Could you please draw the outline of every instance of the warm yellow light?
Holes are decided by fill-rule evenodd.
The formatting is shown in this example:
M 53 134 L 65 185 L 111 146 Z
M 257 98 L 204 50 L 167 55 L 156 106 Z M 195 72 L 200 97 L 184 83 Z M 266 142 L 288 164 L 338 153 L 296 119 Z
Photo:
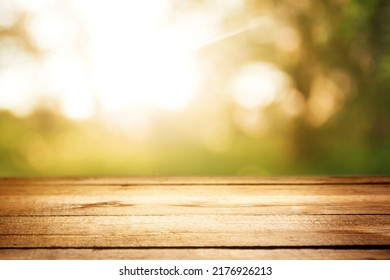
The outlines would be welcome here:
M 181 109 L 188 104 L 195 94 L 196 80 L 196 66 L 193 54 L 175 26 L 170 26 L 164 21 L 169 7 L 168 1 L 159 1 L 151 3 L 150 1 L 99 1 L 97 7 L 93 1 L 74 2 L 83 17 L 89 39 L 88 50 L 88 57 L 91 67 L 91 82 L 101 107 L 110 112 L 128 107 L 147 107 L 177 110 Z
M 34 63 L 32 59 L 19 57 L 19 62 L 15 62 L 12 67 L 5 69 L 0 69 L 0 109 L 12 110 L 17 115 L 23 116 L 29 114 L 35 101 L 36 95 L 32 88 L 35 83 L 34 70 Z
M 99 1 L 85 0 L 37 0 L 33 1 L 17 0 L 14 4 L 16 10 L 21 10 L 27 13 L 25 29 L 35 45 L 44 52 L 35 62 L 18 63 L 23 57 L 18 53 L 0 74 L 0 107 L 19 113 L 31 111 L 39 100 L 44 100 L 48 98 L 58 104 L 62 113 L 72 119 L 81 120 L 89 118 L 98 112 L 105 114 L 107 118 L 114 113 L 120 115 L 122 120 L 125 111 L 128 119 L 132 119 L 134 110 L 149 111 L 156 109 L 183 110 L 195 96 L 200 73 L 194 49 L 201 41 L 206 41 L 212 28 L 207 26 L 208 20 L 202 12 L 194 12 L 186 19 L 182 14 L 177 21 L 170 21 L 171 0 L 148 1 L 104 0 Z M 6 46 L 5 52 L 15 52 L 19 46 Z
M 232 86 L 232 91 L 233 97 L 237 104 L 247 109 L 263 108 L 273 103 L 278 96 L 280 94 L 288 87 L 288 79 L 285 73 L 284 73 L 275 66 L 267 63 L 259 63 L 257 64 L 252 64 L 245 67 L 241 70 L 233 81 Z
M 92 60 L 92 82 L 95 88 L 98 99 L 104 108 L 111 111 L 123 108 L 127 106 L 156 107 L 175 110 L 180 109 L 187 105 L 194 95 L 196 83 L 195 62 L 190 52 L 181 47 L 180 41 L 176 38 L 166 37 L 158 38 L 142 43 L 138 46 L 134 46 L 123 48 L 119 47 L 116 51 L 105 50 L 95 45 L 94 56 Z

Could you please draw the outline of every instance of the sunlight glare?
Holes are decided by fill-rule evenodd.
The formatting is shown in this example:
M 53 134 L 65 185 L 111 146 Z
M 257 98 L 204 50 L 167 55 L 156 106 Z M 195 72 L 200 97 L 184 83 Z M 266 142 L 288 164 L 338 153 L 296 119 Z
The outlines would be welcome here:
M 233 97 L 237 104 L 247 109 L 263 108 L 273 103 L 278 96 L 280 94 L 287 88 L 288 82 L 286 75 L 272 64 L 264 63 L 246 65 L 239 73 L 232 82 L 232 91 Z
M 42 62 L 39 74 L 40 88 L 43 93 L 42 94 L 50 97 L 57 96 L 62 111 L 65 116 L 71 119 L 78 120 L 82 120 L 90 118 L 94 112 L 94 98 L 88 82 L 88 74 L 79 56 L 66 56 L 59 54 L 53 54 L 47 56 L 44 62 Z
M 31 111 L 36 97 L 35 92 L 29 86 L 35 83 L 34 77 L 34 73 L 33 62 L 28 61 L 24 61 L 13 66 L 8 69 L 0 71 L 0 110 L 3 109 L 12 110 L 15 115 L 22 116 L 28 115 Z
M 0 29 L 4 28 L 8 28 L 10 27 L 16 22 L 17 18 L 17 11 L 15 3 L 9 0 L 10 1 L 6 1 L 2 0 L 4 1 L 0 1 Z
M 184 109 L 195 97 L 200 79 L 200 70 L 195 47 L 199 44 L 212 29 L 203 13 L 197 10 L 191 11 L 191 16 L 186 18 L 183 12 L 173 21 L 171 17 L 172 0 L 149 1 L 101 0 L 103 1 L 81 0 L 60 1 L 56 0 L 18 0 L 12 5 L 7 2 L 10 9 L 15 6 L 18 11 L 27 14 L 24 28 L 34 46 L 41 52 L 36 63 L 27 69 L 14 71 L 6 68 L 18 66 L 21 55 L 12 52 L 16 47 L 6 47 L 6 51 L 12 54 L 5 57 L 8 62 L 0 77 L 0 88 L 2 92 L 0 99 L 0 107 L 17 113 L 31 111 L 38 102 L 45 100 L 57 104 L 64 115 L 70 119 L 85 120 L 101 112 L 107 116 L 116 112 L 122 116 L 127 111 L 127 119 L 132 118 L 133 109 L 151 112 L 156 109 L 179 111 Z
M 196 80 L 196 71 L 195 60 L 176 28 L 165 23 L 168 9 L 168 1 L 158 1 L 158 5 L 150 5 L 150 1 L 100 1 L 96 7 L 94 2 L 81 1 L 81 6 L 77 0 L 75 3 L 83 17 L 89 38 L 88 53 L 91 66 L 91 80 L 100 105 L 109 112 L 132 106 L 158 108 L 173 110 L 179 110 L 185 107 L 191 100 L 195 94 Z

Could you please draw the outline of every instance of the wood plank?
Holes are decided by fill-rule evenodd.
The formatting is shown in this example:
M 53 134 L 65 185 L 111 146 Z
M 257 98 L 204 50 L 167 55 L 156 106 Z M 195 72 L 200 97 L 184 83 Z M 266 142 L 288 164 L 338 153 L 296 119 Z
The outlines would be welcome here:
M 375 177 L 159 177 L 85 178 L 0 178 L 0 259 L 182 259 L 390 259 L 390 176 Z
M 370 249 L 366 250 L 358 249 L 351 249 L 345 250 L 341 249 L 268 249 L 260 250 L 242 249 L 238 250 L 224 249 L 127 249 L 0 249 L 0 260 L 98 260 L 146 260 L 150 259 L 159 260 L 171 260 L 175 259 L 182 260 L 276 260 L 386 260 L 390 259 L 390 250 Z
M 160 216 L 140 216 L 82 217 L 76 216 L 64 217 L 0 217 L 0 247 L 7 248 L 22 247 L 165 247 L 244 246 L 256 247 L 260 246 L 325 246 L 366 245 L 390 245 L 390 215 L 293 215 L 225 216 L 219 215 L 197 216 L 180 215 L 172 216 L 162 215 Z
M 132 205 L 122 201 L 115 200 L 101 201 L 101 199 L 93 199 L 89 202 L 85 200 L 81 203 L 65 204 L 60 201 L 57 204 L 52 201 L 41 203 L 32 202 L 26 203 L 20 206 L 14 204 L 4 203 L 0 208 L 0 216 L 86 216 L 131 216 L 154 215 L 173 215 L 177 214 L 190 215 L 229 215 L 233 216 L 242 215 L 326 215 L 384 215 L 390 213 L 390 206 L 386 205 L 379 205 L 378 202 L 373 203 L 361 203 L 357 204 L 352 202 L 346 203 L 340 203 L 330 202 L 329 204 L 323 203 L 304 203 L 300 202 L 288 204 L 279 203 L 271 204 L 255 204 L 251 205 L 247 204 L 224 205 L 223 203 L 210 205 L 205 202 L 195 202 L 188 204 L 174 204 L 165 206 L 160 204 Z
M 301 184 L 351 184 L 355 185 L 360 184 L 390 184 L 390 176 L 328 176 L 284 177 L 244 177 L 240 176 L 234 177 L 222 177 L 218 176 L 204 177 L 197 177 L 157 176 L 139 177 L 136 176 L 132 177 L 67 177 L 57 178 L 59 177 L 47 178 L 0 178 L 0 185 L 40 185 L 44 184 L 51 185 L 70 185 L 74 184 L 79 185 L 147 185 L 151 184 L 154 185 L 170 185 L 174 184 L 179 185 L 195 185 L 210 184 L 214 185 L 259 184 L 276 184 L 280 185 Z
M 205 214 L 228 214 L 232 215 L 267 214 L 380 214 L 390 214 L 390 185 L 379 184 L 370 186 L 330 185 L 323 186 L 313 185 L 221 185 L 217 186 L 207 185 L 192 186 L 152 185 L 130 186 L 86 186 L 80 187 L 76 185 L 66 186 L 5 186 L 1 187 L 0 198 L 0 216 L 19 215 L 134 215 L 176 214 L 175 213 L 200 215 Z
M 179 195 L 189 191 L 195 195 L 217 195 L 227 192 L 238 195 L 247 194 L 268 194 L 291 195 L 298 194 L 333 195 L 363 195 L 361 194 L 375 195 L 390 194 L 390 184 L 360 185 L 317 185 L 313 184 L 303 185 L 296 184 L 284 185 L 264 185 L 260 184 L 248 185 L 212 185 L 208 184 L 198 185 L 160 185 L 156 184 L 150 185 L 139 185 L 119 186 L 110 184 L 106 185 L 79 185 L 53 186 L 44 184 L 31 186 L 25 185 L 0 185 L 0 196 L 15 195 L 20 195 L 24 196 L 29 195 L 63 195 L 67 194 L 76 195 L 92 195 L 90 194 L 102 195 L 114 192 L 120 194 L 145 194 L 158 195 L 167 192 L 172 192 Z

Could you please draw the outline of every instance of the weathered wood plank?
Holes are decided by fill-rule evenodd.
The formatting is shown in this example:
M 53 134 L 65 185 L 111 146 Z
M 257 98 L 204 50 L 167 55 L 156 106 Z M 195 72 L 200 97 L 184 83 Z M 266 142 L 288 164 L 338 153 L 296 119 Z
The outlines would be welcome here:
M 62 186 L 44 184 L 31 186 L 25 185 L 12 185 L 4 184 L 0 186 L 0 196 L 15 195 L 32 195 L 36 196 L 49 195 L 89 195 L 93 194 L 98 195 L 112 194 L 112 192 L 119 194 L 162 195 L 166 192 L 171 192 L 179 195 L 190 191 L 194 195 L 202 195 L 213 196 L 228 192 L 235 195 L 250 194 L 250 195 L 263 194 L 286 195 L 308 194 L 311 195 L 328 195 L 332 196 L 343 195 L 390 195 L 390 184 L 360 185 L 346 185 L 342 184 L 334 185 L 329 184 L 319 185 L 312 184 L 304 185 L 295 184 L 285 185 L 264 185 L 260 184 L 246 185 L 213 185 L 209 184 L 197 185 L 160 185 L 156 184 L 150 185 L 137 185 L 121 186 L 110 184 L 102 186 L 98 184 L 88 185 L 83 185 L 73 184 Z
M 170 185 L 174 184 L 181 185 L 195 185 L 210 184 L 214 185 L 259 184 L 277 184 L 281 185 L 300 184 L 351 184 L 355 185 L 360 184 L 390 184 L 390 176 L 317 176 L 295 177 L 235 177 L 221 177 L 217 176 L 213 177 L 169 177 L 157 176 L 139 177 L 135 176 L 133 177 L 89 177 L 41 178 L 0 178 L 0 185 L 8 184 L 12 184 L 16 185 L 20 184 L 27 185 L 43 184 L 54 185 L 70 185 L 74 184 L 81 185 L 87 185 L 91 184 L 96 185 L 156 185 Z
M 155 185 L 131 186 L 85 186 L 81 187 L 76 185 L 66 186 L 4 186 L 0 188 L 0 215 L 123 215 L 142 215 L 165 214 L 228 214 L 232 215 L 251 214 L 390 214 L 390 185 L 379 184 L 370 186 L 330 185 L 319 186 L 315 185 L 227 185 L 214 186 L 210 185 L 189 186 Z
M 329 204 L 323 203 L 304 203 L 300 202 L 287 204 L 280 203 L 270 204 L 233 204 L 227 205 L 222 203 L 218 204 L 207 204 L 207 202 L 194 202 L 182 205 L 178 204 L 165 205 L 157 204 L 132 205 L 122 201 L 114 200 L 102 201 L 98 199 L 99 203 L 94 200 L 89 202 L 85 200 L 81 203 L 70 203 L 66 204 L 61 202 L 55 203 L 49 201 L 44 203 L 39 204 L 35 201 L 19 206 L 12 203 L 5 203 L 0 208 L 0 216 L 71 216 L 132 216 L 155 215 L 172 215 L 180 213 L 186 215 L 229 215 L 233 216 L 240 215 L 339 215 L 386 215 L 390 213 L 390 206 L 367 203 L 340 203 L 330 202 Z
M 346 250 L 324 249 L 266 249 L 262 250 L 244 249 L 237 250 L 225 249 L 128 249 L 0 249 L 0 260 L 39 260 L 43 259 L 48 260 L 143 260 L 147 259 L 164 260 L 170 260 L 174 259 L 183 260 L 249 260 L 253 259 L 260 260 L 358 260 L 386 260 L 390 259 L 390 250 L 386 249 L 382 250 L 375 249 L 361 250 L 350 249 Z
M 144 177 L 102 178 L 0 178 L 0 259 L 182 259 L 390 259 L 390 176 L 377 177 L 246 177 Z
M 346 195 L 389 195 L 390 191 L 390 185 L 380 184 L 371 186 L 353 185 L 325 185 L 321 186 L 315 185 L 249 185 L 207 185 L 191 186 L 155 185 L 119 186 L 108 185 L 104 186 L 95 185 L 89 186 L 80 186 L 76 185 L 64 186 L 0 186 L 0 196 L 4 196 L 11 195 L 15 196 L 20 195 L 24 196 L 29 195 L 35 196 L 54 195 L 102 195 L 115 193 L 117 194 L 162 195 L 166 192 L 171 192 L 178 195 L 186 193 L 190 191 L 194 195 L 202 195 L 213 196 L 228 192 L 237 195 L 243 195 L 247 194 L 254 195 L 268 195 L 296 195 L 300 194 L 315 195 L 327 195 L 331 196 Z
M 321 246 L 346 245 L 390 245 L 390 215 L 313 215 L 309 216 L 297 215 L 223 216 L 219 215 L 197 216 L 180 215 L 172 216 L 162 215 L 160 216 L 141 216 L 81 217 L 77 216 L 61 217 L 0 217 L 0 247 L 142 247 L 165 246 L 174 247 L 213 246 L 217 247 L 224 246 Z

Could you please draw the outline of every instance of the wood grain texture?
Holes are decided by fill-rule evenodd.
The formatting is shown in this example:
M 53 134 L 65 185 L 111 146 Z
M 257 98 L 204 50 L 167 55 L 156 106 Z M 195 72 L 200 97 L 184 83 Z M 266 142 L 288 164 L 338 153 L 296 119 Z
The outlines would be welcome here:
M 237 250 L 231 249 L 137 249 L 0 249 L 0 260 L 38 260 L 42 259 L 53 260 L 71 260 L 75 259 L 100 260 L 147 260 L 152 258 L 156 260 L 254 260 L 330 260 L 360 259 L 369 260 L 384 260 L 389 259 L 390 253 L 389 249 L 385 250 L 371 249 L 364 250 L 326 249 L 264 249 L 260 250 L 246 249 L 241 249 Z
M 390 259 L 390 177 L 284 177 L 266 178 L 244 177 L 153 177 L 111 178 L 0 178 L 0 259 L 203 259 Z
M 390 215 L 353 215 L 310 216 L 300 215 L 265 215 L 255 216 L 205 215 L 201 216 L 193 215 L 165 215 L 163 216 L 111 216 L 107 217 L 95 216 L 27 217 L 1 217 L 2 222 L 0 226 L 0 247 L 137 247 L 149 247 L 160 246 L 179 247 L 206 246 L 210 247 L 231 246 L 304 246 L 355 245 L 375 245 L 390 244 Z
M 37 178 L 0 178 L 0 185 L 4 184 L 21 185 L 40 185 L 44 184 L 49 185 L 105 185 L 154 185 L 202 185 L 206 184 L 219 185 L 233 185 L 252 184 L 259 185 L 276 184 L 283 185 L 298 184 L 302 185 L 307 184 L 314 184 L 318 185 L 325 184 L 348 184 L 352 185 L 363 184 L 365 185 L 382 183 L 386 184 L 390 184 L 390 176 L 339 176 L 317 176 L 295 177 L 222 177 L 218 176 L 204 177 L 192 177 L 188 176 L 176 177 L 167 177 L 157 176 L 139 177 L 136 176 L 132 177 L 66 177 L 61 178 L 57 177 Z
M 123 186 L 109 185 L 105 186 L 95 185 L 87 186 L 69 185 L 63 186 L 41 185 L 31 186 L 11 185 L 1 185 L 0 190 L 0 215 L 123 215 L 190 214 L 229 214 L 233 215 L 254 214 L 390 214 L 390 184 L 364 185 L 311 185 L 199 185 L 195 186 L 181 185 L 145 185 Z

